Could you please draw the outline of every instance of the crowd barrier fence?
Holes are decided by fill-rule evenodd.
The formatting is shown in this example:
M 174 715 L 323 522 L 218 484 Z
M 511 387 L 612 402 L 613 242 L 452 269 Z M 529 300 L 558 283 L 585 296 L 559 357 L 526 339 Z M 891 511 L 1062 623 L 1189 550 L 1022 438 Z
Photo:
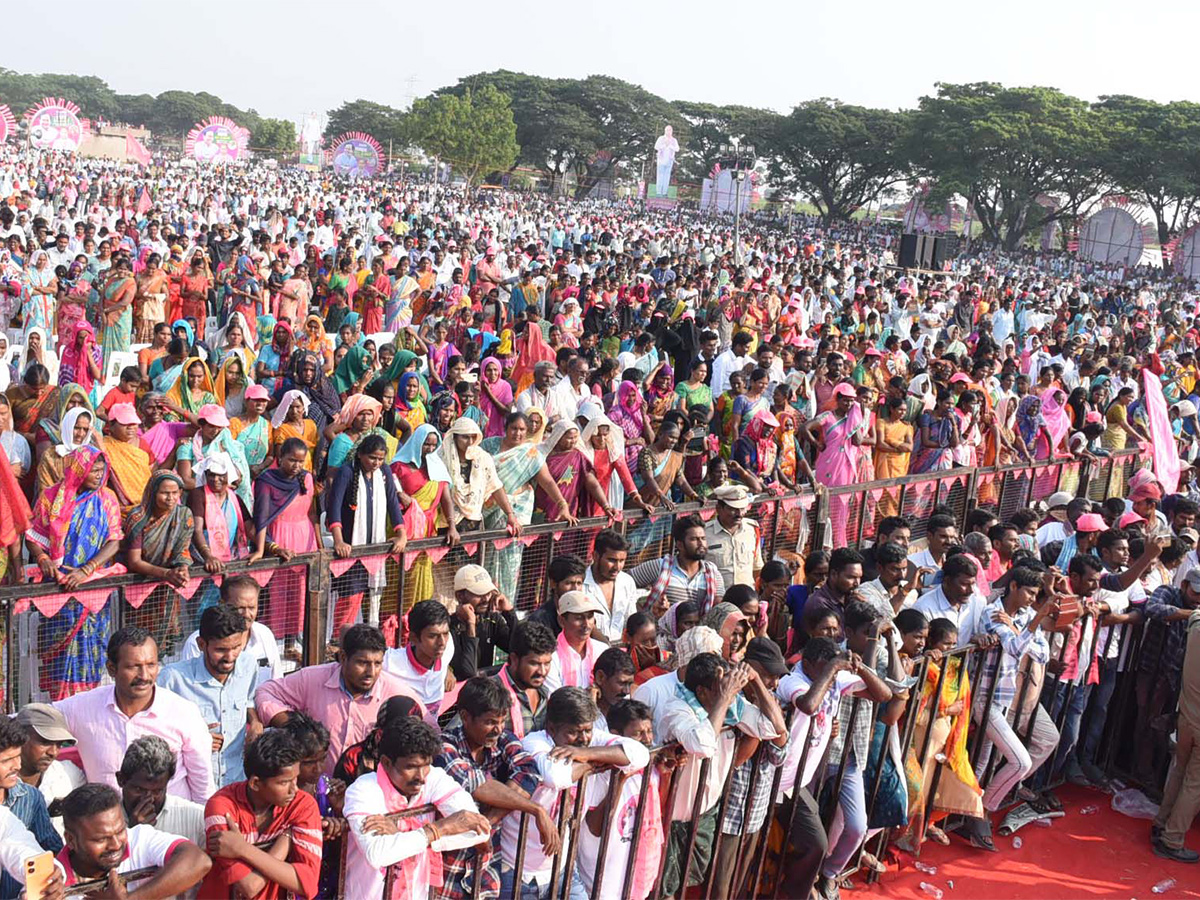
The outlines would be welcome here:
M 505 531 L 465 533 L 461 546 L 448 548 L 444 539 L 413 540 L 399 559 L 387 554 L 387 545 L 363 548 L 349 559 L 337 559 L 330 551 L 230 565 L 216 577 L 196 566 L 187 585 L 178 589 L 129 574 L 96 580 L 67 595 L 54 583 L 2 587 L 7 710 L 65 692 L 46 677 L 47 656 L 83 636 L 101 642 L 112 629 L 137 622 L 164 638 L 164 660 L 179 656 L 186 617 L 215 598 L 215 587 L 224 576 L 246 571 L 263 586 L 261 620 L 279 625 L 284 650 L 296 664 L 319 664 L 332 650 L 334 627 L 363 616 L 384 626 L 393 645 L 399 642 L 399 616 L 415 601 L 413 567 L 428 559 L 434 588 L 444 590 L 457 568 L 469 561 L 489 566 L 513 538 Z M 1063 489 L 1096 499 L 1116 494 L 1145 460 L 1133 450 L 1094 462 L 1068 459 L 1034 465 L 955 470 L 783 496 L 763 495 L 750 513 L 761 523 L 764 558 L 800 559 L 813 548 L 832 544 L 834 528 L 845 528 L 848 545 L 871 540 L 878 519 L 896 508 L 913 517 L 913 540 L 922 539 L 929 509 L 938 504 L 950 506 L 961 525 L 972 507 L 989 503 L 1004 515 Z M 1012 728 L 1028 744 L 1040 705 L 1061 732 L 1073 716 L 1081 743 L 1100 715 L 1104 717 L 1095 763 L 1110 776 L 1141 781 L 1148 793 L 1155 793 L 1168 758 L 1167 733 L 1159 722 L 1172 711 L 1140 702 L 1161 678 L 1162 658 L 1142 660 L 1143 624 L 1101 628 L 1086 614 L 1080 627 L 1086 660 L 1101 643 L 1100 680 L 1111 676 L 1110 700 L 1071 711 L 1076 689 L 1094 698 L 1100 691 L 1062 676 L 1068 641 L 1063 640 L 1040 683 L 1027 660 L 1019 669 Z M 733 768 L 725 776 L 707 870 L 692 873 L 704 789 L 713 761 L 700 759 L 699 789 L 692 803 L 680 883 L 697 882 L 703 900 L 720 900 L 715 862 L 724 840 L 739 842 L 728 897 L 787 897 L 789 850 L 799 811 L 795 797 L 780 794 L 783 767 L 770 765 L 761 746 L 753 754 L 741 835 L 721 834 Z M 1000 765 L 986 738 L 986 712 L 992 705 L 1000 660 L 998 650 L 967 646 L 944 656 L 930 693 L 930 659 L 922 659 L 897 729 L 903 758 L 923 772 L 931 754 L 936 763 L 926 797 L 934 799 L 947 759 L 934 744 L 927 700 L 941 697 L 948 673 L 973 687 L 986 671 L 990 688 L 972 700 L 968 758 L 985 789 Z M 653 778 L 665 777 L 664 842 L 650 898 L 662 899 L 669 817 L 680 788 L 679 747 L 670 743 L 651 750 L 651 766 L 644 771 L 631 823 L 618 822 L 617 835 L 629 834 L 620 897 L 630 897 Z M 587 557 L 592 536 L 609 522 L 590 518 L 567 530 L 552 522 L 530 526 L 519 539 L 526 545 L 515 606 L 525 612 L 540 604 L 545 565 L 558 553 L 575 552 Z M 671 552 L 670 516 L 695 512 L 707 521 L 716 513 L 713 504 L 680 504 L 675 511 L 648 515 L 627 511 L 616 525 L 634 544 L 629 565 Z M 588 779 L 607 775 L 586 776 L 562 799 L 558 821 L 562 846 L 552 865 L 551 898 L 567 898 L 577 859 Z M 850 742 L 846 740 L 835 770 L 829 773 L 829 742 L 811 788 L 827 831 L 834 820 Z M 607 870 L 619 784 L 610 777 L 607 811 L 600 836 L 592 897 L 601 897 Z M 759 832 L 746 835 L 756 791 L 763 777 L 772 779 L 767 816 Z M 520 885 L 529 834 L 529 816 L 520 815 L 514 881 Z M 894 833 L 886 827 L 859 846 L 883 860 Z M 883 765 L 864 788 L 869 822 L 879 801 Z M 850 726 L 860 714 L 878 718 L 878 704 L 856 697 L 850 713 Z M 1147 729 L 1157 737 L 1149 747 L 1117 738 Z M 795 773 L 805 769 L 810 746 L 807 733 Z M 478 854 L 469 895 L 477 897 L 480 883 Z M 925 802 L 926 824 L 936 815 L 934 803 Z M 415 819 L 434 814 L 428 808 L 403 815 Z M 1060 771 L 1045 783 L 1050 788 L 1062 782 Z M 42 642 L 48 631 L 59 643 Z M 794 709 L 784 711 L 790 729 Z

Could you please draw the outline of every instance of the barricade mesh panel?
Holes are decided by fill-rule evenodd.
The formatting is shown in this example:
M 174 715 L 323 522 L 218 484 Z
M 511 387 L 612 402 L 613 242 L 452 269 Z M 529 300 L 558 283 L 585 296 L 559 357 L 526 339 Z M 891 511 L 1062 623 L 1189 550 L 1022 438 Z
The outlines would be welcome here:
M 47 702 L 61 699 L 110 681 L 105 668 L 105 654 L 108 640 L 115 628 L 113 620 L 118 601 L 117 591 L 89 591 L 100 596 L 89 597 L 86 606 L 77 599 L 63 595 L 36 598 L 36 603 L 14 617 L 19 657 L 16 674 L 16 701 L 18 706 L 34 701 Z
M 1005 472 L 1002 489 L 1000 507 L 1000 518 L 1005 521 L 1014 513 L 1028 505 L 1027 499 L 1031 482 L 1031 478 L 1023 471 Z

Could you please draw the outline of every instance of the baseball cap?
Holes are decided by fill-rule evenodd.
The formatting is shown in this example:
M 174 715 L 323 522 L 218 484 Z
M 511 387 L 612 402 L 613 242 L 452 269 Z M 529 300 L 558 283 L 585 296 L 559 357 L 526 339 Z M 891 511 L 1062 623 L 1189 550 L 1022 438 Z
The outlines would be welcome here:
M 1066 507 L 1074 497 L 1067 491 L 1060 491 L 1052 494 L 1048 497 L 1046 502 L 1048 510 L 1053 510 L 1059 508 Z
M 722 503 L 735 509 L 744 510 L 750 506 L 751 500 L 750 492 L 742 485 L 725 485 L 715 490 L 712 495 Z
M 581 591 L 577 590 L 566 592 L 559 597 L 557 603 L 558 614 L 595 612 L 604 613 L 608 609 L 598 600 Z
M 1184 577 L 1184 581 L 1194 590 L 1200 590 L 1200 567 L 1193 567 Z
M 1134 511 L 1131 510 L 1124 513 L 1118 520 L 1118 527 L 1122 528 L 1126 528 L 1132 525 L 1140 523 L 1144 523 L 1146 519 Z
M 199 410 L 197 414 L 197 418 L 209 424 L 221 427 L 228 427 L 230 423 L 226 413 L 222 406 L 215 404 L 205 404 Z
M 126 402 L 113 404 L 109 415 L 111 420 L 123 425 L 140 425 L 140 419 L 132 403 Z
M 841 382 L 835 386 L 833 392 L 834 396 L 847 396 L 856 399 L 857 395 L 855 388 L 846 382 Z
M 778 646 L 773 640 L 763 637 L 755 637 L 749 641 L 744 657 L 746 662 L 757 662 L 771 675 L 782 676 L 789 671 L 783 656 Z
M 460 568 L 455 574 L 454 581 L 454 591 L 466 590 L 475 595 L 485 595 L 497 589 L 489 573 L 481 565 L 470 564 Z
M 1087 513 L 1082 515 L 1076 520 L 1075 526 L 1076 532 L 1099 532 L 1107 530 L 1107 526 L 1102 516 L 1095 513 Z
M 269 400 L 269 394 L 265 386 L 258 384 L 251 384 L 246 387 L 244 395 L 245 399 L 250 400 L 260 399 L 265 400 Z
M 1178 536 L 1185 541 L 1190 541 L 1194 547 L 1200 540 L 1200 532 L 1193 528 L 1184 528 L 1179 531 Z
M 16 714 L 17 723 L 34 731 L 44 740 L 59 743 L 75 744 L 76 740 L 70 731 L 64 714 L 52 705 L 43 703 L 29 703 Z

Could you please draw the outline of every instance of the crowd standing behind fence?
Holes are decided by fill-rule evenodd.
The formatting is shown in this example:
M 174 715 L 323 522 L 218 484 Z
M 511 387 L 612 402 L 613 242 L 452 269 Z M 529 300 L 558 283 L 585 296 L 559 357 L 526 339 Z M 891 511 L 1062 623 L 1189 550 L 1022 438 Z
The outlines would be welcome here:
M 1196 804 L 1186 741 L 1171 749 L 1171 715 L 1193 687 L 1188 627 L 1196 601 L 1197 300 L 1185 284 L 1102 281 L 988 254 L 939 273 L 896 270 L 890 228 L 754 221 L 744 232 L 688 213 L 372 179 L 337 181 L 260 166 L 143 171 L 53 154 L 0 149 L 0 311 L 8 342 L 0 361 L 0 530 L 7 709 L 6 829 L 58 854 L 61 878 L 103 890 L 114 869 L 136 870 L 142 896 L 172 896 L 199 882 L 202 896 L 667 897 L 701 883 L 706 897 L 835 895 L 852 872 L 880 873 L 893 843 L 913 852 L 956 831 L 980 851 L 996 850 L 991 831 L 1055 813 L 1062 778 L 1104 787 L 1115 770 L 1165 798 L 1150 842 L 1164 859 L 1195 861 L 1181 839 Z

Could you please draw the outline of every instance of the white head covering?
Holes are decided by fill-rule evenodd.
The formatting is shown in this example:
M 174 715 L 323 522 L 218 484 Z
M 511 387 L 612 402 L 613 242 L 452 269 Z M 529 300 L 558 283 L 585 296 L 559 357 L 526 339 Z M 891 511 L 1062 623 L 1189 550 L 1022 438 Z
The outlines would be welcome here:
M 623 432 L 602 412 L 601 412 L 588 417 L 588 422 L 582 431 L 577 446 L 587 459 L 594 462 L 594 450 L 590 441 L 602 425 L 607 425 L 609 429 L 605 441 L 611 461 L 624 455 L 624 445 Z
M 241 328 L 244 344 L 251 352 L 256 352 L 257 348 L 244 315 L 240 312 L 233 312 L 225 326 L 218 331 L 214 338 L 214 349 L 219 353 L 224 349 L 228 331 L 235 324 Z
M 17 378 L 18 382 L 22 380 L 30 363 L 29 356 L 29 336 L 36 333 L 40 336 L 44 363 L 50 374 L 49 385 L 57 384 L 58 368 L 58 361 L 56 353 L 50 347 L 45 329 L 35 325 L 26 332 L 24 344 L 18 358 Z
M 540 444 L 539 449 L 543 456 L 548 456 L 553 452 L 562 438 L 568 431 L 573 429 L 578 431 L 579 427 L 573 419 L 559 419 L 553 426 L 542 443 Z
M 483 452 L 478 445 L 482 437 L 482 432 L 475 421 L 466 417 L 460 417 L 454 421 L 444 436 L 438 452 L 445 467 L 452 479 L 460 476 L 461 461 L 458 453 L 455 436 L 460 435 L 467 435 L 472 437 L 472 443 L 467 449 L 464 455 L 465 459 L 473 459 Z
M 78 448 L 92 442 L 93 433 L 91 427 L 85 440 L 76 444 L 74 440 L 74 430 L 80 416 L 86 415 L 94 421 L 95 417 L 91 410 L 81 406 L 70 409 L 63 417 L 60 424 L 60 441 L 55 448 L 56 454 L 61 457 L 65 457 Z
M 302 402 L 304 410 L 306 414 L 310 405 L 309 397 L 300 390 L 294 389 L 286 392 L 274 412 L 272 419 L 272 428 L 279 428 L 285 421 L 293 403 L 299 398 Z
M 209 453 L 197 463 L 194 469 L 195 479 L 199 482 L 207 473 L 220 474 L 227 476 L 230 488 L 238 484 L 240 480 L 240 472 L 227 452 L 220 450 Z

